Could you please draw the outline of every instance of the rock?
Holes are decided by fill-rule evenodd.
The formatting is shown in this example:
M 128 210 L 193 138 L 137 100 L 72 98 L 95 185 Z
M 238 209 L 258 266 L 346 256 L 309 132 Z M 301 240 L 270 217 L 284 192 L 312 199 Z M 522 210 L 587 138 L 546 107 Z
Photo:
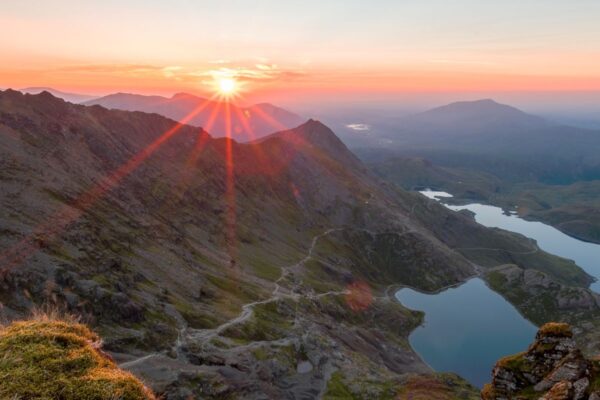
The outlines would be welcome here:
M 555 384 L 545 395 L 540 398 L 540 400 L 568 400 L 572 399 L 572 383 L 567 381 L 562 381 Z
M 588 395 L 591 380 L 595 381 L 598 368 L 592 361 L 586 359 L 575 345 L 572 329 L 568 324 L 560 323 L 548 323 L 540 328 L 535 339 L 526 352 L 504 358 L 498 361 L 493 371 L 492 383 L 485 386 L 481 394 L 482 398 L 486 400 L 496 400 L 518 398 L 530 398 L 532 392 L 539 392 L 539 400 L 578 400 L 593 399 L 600 400 L 600 395 L 596 398 Z
M 580 400 L 585 398 L 585 394 L 588 388 L 590 383 L 588 378 L 584 377 L 573 384 L 573 399 L 576 400 Z

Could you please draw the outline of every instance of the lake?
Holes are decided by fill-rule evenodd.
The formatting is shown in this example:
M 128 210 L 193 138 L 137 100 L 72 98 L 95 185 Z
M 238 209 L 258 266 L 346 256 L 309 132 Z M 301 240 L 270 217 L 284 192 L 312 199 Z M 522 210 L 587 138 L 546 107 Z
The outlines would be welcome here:
M 411 289 L 404 288 L 395 293 L 397 298 L 407 308 L 426 312 L 424 324 L 411 333 L 409 340 L 412 347 L 429 366 L 438 371 L 449 371 L 457 373 L 478 387 L 491 380 L 491 372 L 494 364 L 499 358 L 525 350 L 534 338 L 537 328 L 518 313 L 514 307 L 498 294 L 489 289 L 481 279 L 474 278 L 458 287 L 449 289 L 434 295 L 423 294 Z
M 536 327 L 521 316 L 514 307 L 498 294 L 488 288 L 481 279 L 475 278 L 457 287 L 448 289 L 436 294 L 426 294 L 405 288 L 398 291 L 395 296 L 405 307 L 426 312 L 424 324 L 411 333 L 409 340 L 414 350 L 436 371 L 448 371 L 457 373 L 478 387 L 491 380 L 491 371 L 496 361 L 501 357 L 525 350 L 534 338 Z M 550 253 L 574 260 L 577 264 L 594 277 L 600 277 L 600 245 L 584 242 L 571 237 L 546 224 L 524 220 L 513 214 L 507 216 L 499 207 L 477 204 L 460 206 L 446 206 L 455 211 L 467 209 L 474 213 L 476 221 L 488 227 L 496 227 L 520 233 L 537 241 L 539 247 Z M 450 193 L 428 190 L 420 193 L 435 200 L 452 197 Z M 600 289 L 600 283 L 596 282 L 591 286 L 597 293 Z

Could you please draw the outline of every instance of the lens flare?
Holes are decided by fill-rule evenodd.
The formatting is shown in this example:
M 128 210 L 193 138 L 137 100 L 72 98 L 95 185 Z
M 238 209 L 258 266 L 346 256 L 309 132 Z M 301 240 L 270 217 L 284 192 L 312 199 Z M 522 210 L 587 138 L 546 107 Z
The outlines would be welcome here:
M 229 95 L 233 94 L 236 90 L 236 83 L 234 79 L 230 78 L 221 78 L 218 82 L 218 87 L 221 94 L 225 95 Z

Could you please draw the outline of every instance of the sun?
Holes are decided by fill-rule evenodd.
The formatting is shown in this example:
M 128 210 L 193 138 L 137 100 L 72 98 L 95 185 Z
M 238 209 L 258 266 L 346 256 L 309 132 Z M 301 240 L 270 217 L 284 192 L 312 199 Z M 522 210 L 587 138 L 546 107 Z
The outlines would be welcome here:
M 224 95 L 230 95 L 234 93 L 236 89 L 236 82 L 234 79 L 230 78 L 223 78 L 219 79 L 218 84 L 219 92 Z

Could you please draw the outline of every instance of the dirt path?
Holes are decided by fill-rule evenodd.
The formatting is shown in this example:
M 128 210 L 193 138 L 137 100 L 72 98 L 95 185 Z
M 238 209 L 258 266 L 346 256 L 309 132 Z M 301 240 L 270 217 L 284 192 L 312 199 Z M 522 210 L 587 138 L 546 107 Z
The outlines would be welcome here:
M 180 326 L 177 339 L 173 347 L 178 359 L 186 359 L 183 348 L 188 341 L 199 341 L 205 343 L 218 336 L 229 328 L 235 325 L 240 324 L 248 320 L 253 314 L 255 307 L 284 299 L 290 299 L 297 301 L 301 298 L 305 298 L 313 300 L 332 295 L 342 295 L 347 294 L 347 290 L 339 291 L 330 291 L 318 294 L 309 294 L 303 295 L 295 293 L 293 290 L 289 293 L 281 293 L 281 283 L 289 274 L 292 269 L 302 266 L 313 257 L 314 251 L 320 239 L 334 232 L 342 230 L 344 228 L 331 228 L 320 234 L 313 237 L 306 256 L 298 262 L 290 266 L 282 267 L 281 276 L 275 281 L 275 285 L 271 295 L 269 298 L 249 303 L 242 306 L 242 310 L 238 316 L 225 322 L 213 329 L 199 330 L 193 330 L 189 329 L 185 320 L 178 315 L 175 316 Z M 144 356 L 124 363 L 120 364 L 120 368 L 126 368 L 134 366 L 156 356 L 163 355 L 163 352 L 156 352 Z

